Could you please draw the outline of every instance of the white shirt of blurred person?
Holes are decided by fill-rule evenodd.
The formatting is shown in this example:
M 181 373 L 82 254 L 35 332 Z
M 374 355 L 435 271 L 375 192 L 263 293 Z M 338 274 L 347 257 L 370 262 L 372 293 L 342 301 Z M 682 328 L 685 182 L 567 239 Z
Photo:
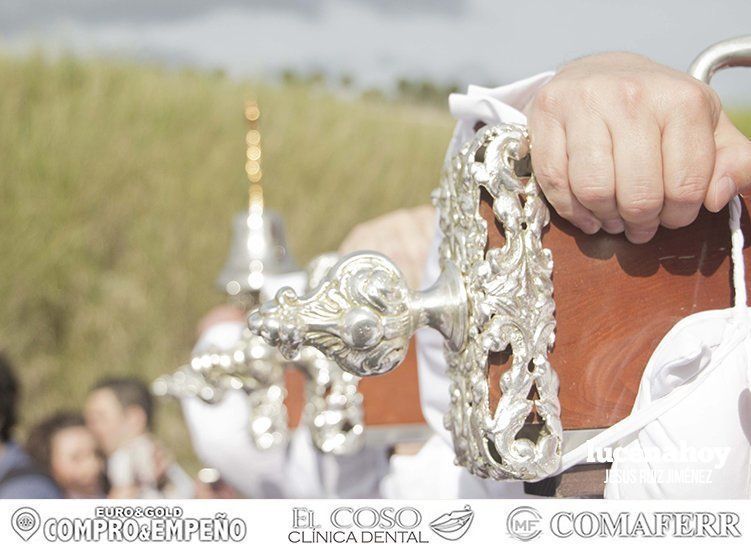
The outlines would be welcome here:
M 101 381 L 92 388 L 86 400 L 84 412 L 86 423 L 98 441 L 107 458 L 107 476 L 111 487 L 110 496 L 114 498 L 168 498 L 172 499 L 191 498 L 195 495 L 193 480 L 175 463 L 166 460 L 164 451 L 151 434 L 154 408 L 153 400 L 146 384 L 136 378 L 114 378 Z
M 38 466 L 49 474 L 60 488 L 66 498 L 92 499 L 106 497 L 106 480 L 104 459 L 93 434 L 85 425 L 83 417 L 76 413 L 59 412 L 38 423 L 29 433 L 25 449 Z
M 261 451 L 254 446 L 248 433 L 249 411 L 246 395 L 239 391 L 227 391 L 221 400 L 213 405 L 194 398 L 182 398 L 183 411 L 195 451 L 204 464 L 219 471 L 222 479 L 247 498 L 377 498 L 380 480 L 388 468 L 386 446 L 367 446 L 356 454 L 346 455 L 324 454 L 314 447 L 309 431 L 303 424 L 293 430 L 288 445 Z M 208 349 L 229 349 L 239 341 L 246 326 L 244 312 L 230 305 L 215 307 L 199 324 L 199 337 L 193 353 L 199 353 Z M 301 272 L 266 279 L 264 297 L 273 296 L 280 287 L 289 286 L 300 293 L 306 282 L 305 274 Z

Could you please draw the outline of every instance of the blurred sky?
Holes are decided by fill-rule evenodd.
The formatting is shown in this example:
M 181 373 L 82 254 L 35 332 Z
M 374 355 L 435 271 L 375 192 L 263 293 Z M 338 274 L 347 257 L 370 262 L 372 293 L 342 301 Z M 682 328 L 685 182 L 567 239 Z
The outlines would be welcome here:
M 559 0 L 535 1 L 473 0 L 137 0 L 0 0 L 0 48 L 23 51 L 36 47 L 53 51 L 73 51 L 81 54 L 116 55 L 227 70 L 231 75 L 278 75 L 285 67 L 305 72 L 319 69 L 335 77 L 345 73 L 353 76 L 357 85 L 389 88 L 398 77 L 426 78 L 440 82 L 499 84 L 529 75 L 591 52 L 618 49 L 636 51 L 683 70 L 703 47 L 724 38 L 751 33 L 751 0 Z M 751 87 L 751 70 L 718 75 L 717 87 L 728 103 L 745 103 Z

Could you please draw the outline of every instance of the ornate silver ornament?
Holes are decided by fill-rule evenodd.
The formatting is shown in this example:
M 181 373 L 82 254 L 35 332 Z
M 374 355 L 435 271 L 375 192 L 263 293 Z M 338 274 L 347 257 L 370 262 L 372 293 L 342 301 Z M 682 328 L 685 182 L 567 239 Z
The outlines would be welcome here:
M 179 399 L 190 397 L 197 397 L 207 403 L 214 403 L 222 398 L 223 391 L 216 388 L 207 383 L 205 379 L 189 365 L 183 365 L 172 373 L 163 375 L 152 381 L 151 390 L 156 397 L 172 397 Z
M 309 429 L 313 443 L 321 452 L 339 455 L 356 453 L 364 446 L 364 423 L 363 398 L 358 389 L 359 378 L 343 370 L 333 361 L 314 348 L 307 347 L 302 350 L 298 359 L 301 369 L 306 376 L 305 392 L 306 400 L 302 415 L 302 421 Z
M 152 384 L 152 389 L 158 396 L 196 397 L 208 403 L 220 402 L 227 390 L 238 390 L 247 395 L 249 407 L 248 429 L 253 443 L 259 450 L 266 450 L 285 444 L 289 436 L 287 411 L 284 402 L 287 393 L 283 375 L 287 368 L 295 368 L 305 376 L 305 399 L 301 422 L 309 428 L 314 446 L 323 452 L 337 455 L 355 453 L 364 445 L 364 426 L 363 399 L 358 390 L 359 378 L 343 370 L 333 361 L 314 348 L 307 348 L 292 358 L 286 358 L 257 335 L 245 330 L 239 342 L 228 350 L 210 348 L 193 356 L 189 365 L 184 365 L 172 374 L 160 377 Z M 308 268 L 308 285 L 316 287 L 339 257 L 331 254 L 324 254 L 311 262 Z
M 283 445 L 289 438 L 287 411 L 284 402 L 286 391 L 284 384 L 284 371 L 287 361 L 273 348 L 246 330 L 238 343 L 230 350 L 209 350 L 195 355 L 191 361 L 191 368 L 203 377 L 205 381 L 218 391 L 239 390 L 246 394 L 249 408 L 248 429 L 252 443 L 260 450 L 266 450 Z
M 260 300 L 260 292 L 267 277 L 297 271 L 298 267 L 292 258 L 286 242 L 284 225 L 280 216 L 274 210 L 250 208 L 248 212 L 237 214 L 233 220 L 233 236 L 227 260 L 217 280 L 217 286 L 230 297 L 241 301 L 248 307 L 255 307 Z
M 333 360 L 314 348 L 308 347 L 301 350 L 300 354 L 292 360 L 306 377 L 305 393 L 306 400 L 302 416 L 303 423 L 309 428 L 314 445 L 321 451 L 338 455 L 355 453 L 364 446 L 364 421 L 363 398 L 358 390 L 359 378 L 339 367 Z M 339 258 L 337 254 L 327 253 L 315 258 L 307 267 L 309 291 L 316 289 Z
M 446 340 L 445 350 L 451 382 L 451 408 L 444 420 L 453 437 L 457 463 L 484 478 L 536 480 L 548 476 L 560 466 L 562 435 L 557 377 L 546 356 L 553 345 L 555 327 L 551 253 L 542 247 L 542 232 L 550 217 L 534 178 L 517 175 L 515 169 L 530 151 L 525 127 L 503 124 L 484 128 L 454 156 L 447 160 L 434 200 L 440 214 L 442 275 L 431 288 L 419 292 L 409 289 L 401 272 L 389 259 L 377 253 L 361 252 L 343 258 L 312 293 L 300 299 L 290 288 L 281 290 L 274 301 L 263 305 L 249 316 L 249 328 L 291 358 L 304 346 L 312 346 L 337 361 L 344 370 L 361 376 L 388 373 L 404 359 L 411 334 L 424 325 L 440 331 Z M 501 376 L 501 400 L 491 413 L 486 378 L 489 353 L 511 349 L 509 369 Z M 505 244 L 501 248 L 486 250 L 487 226 L 479 211 L 482 189 L 492 197 L 494 214 L 504 228 Z M 526 420 L 535 412 L 543 422 L 535 436 L 521 436 Z

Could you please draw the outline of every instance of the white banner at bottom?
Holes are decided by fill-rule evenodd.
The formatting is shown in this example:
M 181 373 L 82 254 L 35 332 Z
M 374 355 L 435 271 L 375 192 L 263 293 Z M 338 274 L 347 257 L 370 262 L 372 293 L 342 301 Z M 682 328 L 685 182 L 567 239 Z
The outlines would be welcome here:
M 468 544 L 578 542 L 648 541 L 683 542 L 748 541 L 751 535 L 748 525 L 751 503 L 743 501 L 623 501 L 557 499 L 553 500 L 480 500 L 476 501 L 434 500 L 397 501 L 375 500 L 278 500 L 94 501 L 88 500 L 0 501 L 0 544 L 83 543 L 188 543 L 331 544 L 429 544 L 452 542 Z

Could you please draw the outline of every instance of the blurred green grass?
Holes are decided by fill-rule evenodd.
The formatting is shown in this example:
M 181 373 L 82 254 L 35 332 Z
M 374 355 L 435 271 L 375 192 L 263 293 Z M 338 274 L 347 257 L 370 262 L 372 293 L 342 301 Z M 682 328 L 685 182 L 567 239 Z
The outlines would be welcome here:
M 449 114 L 439 109 L 342 97 L 310 84 L 276 86 L 233 81 L 218 74 L 168 70 L 129 63 L 0 56 L 0 347 L 12 356 L 23 380 L 22 430 L 55 409 L 80 407 L 89 385 L 105 374 L 134 374 L 150 380 L 188 359 L 198 318 L 223 298 L 213 287 L 229 246 L 231 217 L 245 206 L 247 186 L 244 177 L 244 100 L 255 96 L 261 105 L 266 202 L 284 216 L 290 247 L 300 265 L 323 251 L 335 249 L 352 225 L 390 210 L 429 202 L 429 191 L 435 186 L 452 125 Z M 176 403 L 166 403 L 160 419 L 159 435 L 191 469 L 195 467 Z

